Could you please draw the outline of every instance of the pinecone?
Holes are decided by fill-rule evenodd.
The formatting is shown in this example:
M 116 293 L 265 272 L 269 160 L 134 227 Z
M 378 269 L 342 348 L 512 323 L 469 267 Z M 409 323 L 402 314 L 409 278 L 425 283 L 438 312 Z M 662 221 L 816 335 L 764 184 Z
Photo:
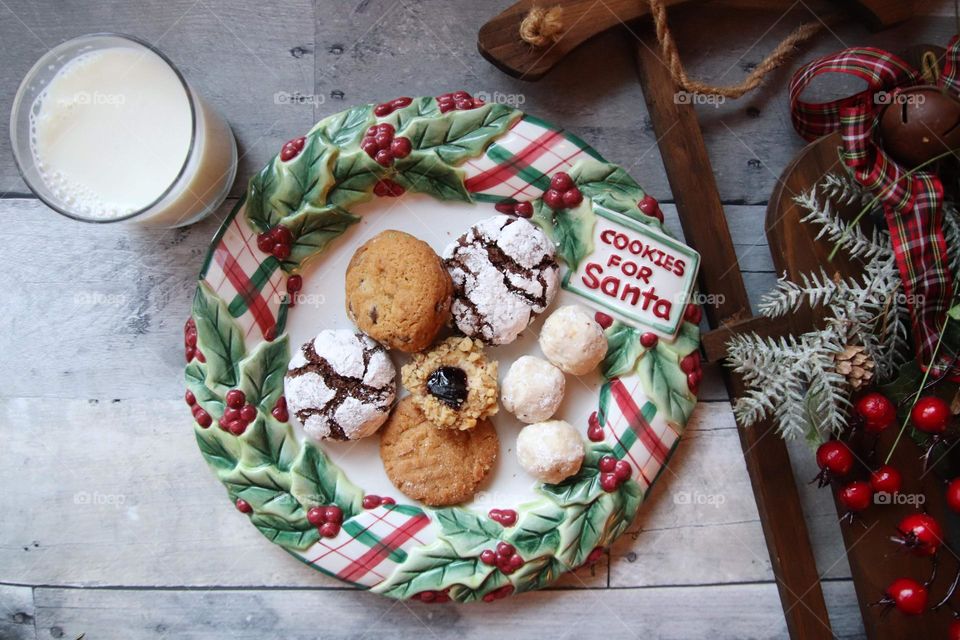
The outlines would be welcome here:
M 835 354 L 834 359 L 836 372 L 844 376 L 854 391 L 860 390 L 870 384 L 874 375 L 875 363 L 862 345 L 848 345 L 844 350 Z

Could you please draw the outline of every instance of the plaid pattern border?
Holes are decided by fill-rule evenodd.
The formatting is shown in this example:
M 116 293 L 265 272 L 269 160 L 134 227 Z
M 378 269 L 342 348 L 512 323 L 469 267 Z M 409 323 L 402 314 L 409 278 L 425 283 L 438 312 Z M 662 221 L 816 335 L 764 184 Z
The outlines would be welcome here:
M 407 549 L 428 544 L 436 538 L 428 516 L 419 508 L 408 505 L 389 505 L 362 512 L 345 524 L 339 535 L 331 539 L 322 539 L 300 554 L 304 561 L 328 574 L 361 587 L 370 588 L 385 580 L 407 556 Z
M 911 327 L 917 355 L 921 365 L 932 363 L 935 373 L 951 366 L 955 376 L 960 370 L 952 361 L 931 363 L 945 315 L 952 302 L 952 282 L 942 224 L 943 187 L 935 173 L 922 170 L 907 171 L 888 156 L 874 141 L 875 129 L 881 106 L 889 102 L 903 89 L 923 82 L 921 74 L 895 55 L 878 49 L 847 49 L 818 59 L 801 68 L 794 76 L 790 84 L 791 117 L 799 134 L 809 140 L 839 130 L 843 141 L 841 157 L 859 183 L 870 192 L 876 194 L 883 208 L 911 317 Z M 801 93 L 815 78 L 826 73 L 841 73 L 861 78 L 867 82 L 867 89 L 855 95 L 825 103 L 811 103 L 800 100 Z M 960 86 L 957 75 L 960 46 L 956 35 L 948 47 L 944 69 L 939 79 L 941 86 L 956 91 Z M 877 100 L 879 91 L 889 91 L 888 100 Z
M 597 154 L 578 138 L 535 118 L 526 115 L 513 125 L 509 132 L 489 146 L 485 154 L 478 158 L 466 161 L 462 167 L 467 175 L 465 182 L 466 189 L 478 201 L 495 203 L 504 200 L 526 201 L 536 199 L 549 188 L 550 178 L 556 172 L 570 169 L 575 162 L 585 156 L 601 159 Z
M 204 279 L 217 295 L 227 302 L 229 312 L 241 327 L 248 347 L 266 339 L 271 339 L 282 333 L 286 314 L 285 290 L 287 277 L 276 258 L 265 254 L 256 247 L 256 235 L 246 223 L 242 215 L 236 214 L 215 246 Z
M 658 414 L 656 406 L 645 396 L 639 375 L 631 375 L 626 377 L 614 378 L 603 385 L 600 392 L 600 409 L 597 420 L 604 429 L 605 440 L 613 449 L 615 457 L 629 461 L 634 471 L 634 477 L 646 491 L 655 481 L 667 462 L 682 433 L 682 427 L 670 423 Z

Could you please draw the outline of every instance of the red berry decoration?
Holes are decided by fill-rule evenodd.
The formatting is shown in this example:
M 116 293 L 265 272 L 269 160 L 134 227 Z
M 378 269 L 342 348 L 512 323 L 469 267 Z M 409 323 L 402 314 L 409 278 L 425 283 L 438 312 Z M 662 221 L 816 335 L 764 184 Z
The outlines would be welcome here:
M 816 454 L 817 464 L 821 471 L 814 479 L 820 487 L 826 486 L 832 478 L 842 477 L 848 474 L 854 465 L 854 457 L 848 446 L 842 442 L 834 440 L 821 444 L 818 448 Z
M 271 411 L 271 415 L 277 420 L 281 422 L 288 422 L 289 416 L 286 401 L 284 396 L 280 396 L 277 401 L 274 407 Z
M 301 275 L 295 274 L 289 276 L 287 280 L 286 287 L 288 292 L 293 293 L 299 292 L 302 288 L 303 281 Z
M 239 410 L 240 417 L 244 422 L 249 423 L 255 420 L 257 416 L 257 411 L 255 407 L 251 404 L 247 404 Z
M 205 362 L 203 355 L 197 347 L 197 329 L 196 324 L 192 317 L 189 317 L 185 323 L 184 328 L 185 359 L 188 363 L 195 358 L 201 362 Z
M 856 412 L 864 421 L 867 431 L 873 433 L 879 433 L 891 425 L 896 421 L 896 409 L 893 403 L 884 395 L 878 392 L 871 392 L 861 397 L 856 403 L 855 408 Z
M 949 507 L 956 512 L 960 512 L 960 478 L 955 478 L 948 483 L 946 494 L 946 500 Z
M 936 519 L 926 513 L 918 513 L 905 516 L 896 527 L 899 534 L 898 542 L 910 550 L 916 555 L 923 556 L 932 556 L 936 553 L 943 541 L 943 531 Z
M 926 587 L 918 581 L 908 578 L 900 578 L 893 581 L 887 588 L 882 599 L 874 604 L 888 607 L 895 607 L 902 613 L 906 615 L 918 615 L 925 610 L 928 598 L 928 592 Z
M 334 505 L 326 507 L 324 511 L 324 522 L 330 522 L 340 525 L 343 520 L 343 513 L 340 507 Z
M 601 472 L 609 473 L 614 471 L 617 461 L 614 457 L 609 455 L 605 455 L 600 459 L 598 463 L 598 467 Z
M 588 426 L 587 435 L 590 441 L 595 442 L 600 442 L 604 440 L 604 434 L 602 426 L 599 423 L 597 412 L 593 412 L 588 419 Z
M 198 410 L 194 412 L 194 417 L 196 421 L 202 428 L 206 428 L 210 427 L 212 423 L 212 419 L 210 415 L 204 410 L 202 408 L 198 408 Z
M 568 174 L 564 172 L 557 172 L 551 179 L 550 187 L 543 195 L 543 201 L 550 209 L 557 210 L 566 209 L 575 207 L 581 203 L 583 198 L 582 194 L 576 186 Z
M 381 498 L 381 505 L 387 506 L 396 504 L 394 498 L 387 496 Z
M 243 513 L 251 513 L 253 510 L 251 505 L 247 501 L 238 498 L 235 503 L 236 508 Z
M 651 332 L 646 332 L 640 335 L 640 342 L 642 346 L 648 349 L 652 348 L 656 346 L 659 340 L 658 336 Z
M 662 223 L 664 220 L 663 214 L 656 199 L 649 195 L 645 195 L 638 203 L 638 207 L 644 214 L 655 218 Z
M 390 150 L 395 158 L 403 158 L 409 155 L 412 150 L 412 146 L 410 140 L 404 137 L 400 137 L 392 140 L 390 144 Z
M 514 214 L 522 218 L 528 218 L 532 217 L 533 213 L 533 206 L 531 202 L 525 201 L 516 203 L 514 207 Z
M 378 495 L 368 494 L 364 496 L 362 501 L 362 505 L 364 509 L 373 509 L 381 505 L 381 499 Z
M 318 530 L 321 536 L 325 538 L 333 538 L 337 536 L 340 531 L 340 527 L 338 524 L 331 522 L 326 522 L 319 527 Z
M 492 591 L 486 594 L 482 597 L 482 601 L 489 603 L 507 597 L 513 593 L 514 589 L 513 585 L 509 584 Z
M 702 310 L 698 305 L 691 303 L 685 308 L 684 317 L 685 320 L 694 324 L 699 324 L 702 318 Z
M 625 460 L 620 460 L 616 462 L 613 473 L 619 482 L 621 483 L 629 479 L 632 474 L 632 468 L 629 462 Z
M 870 485 L 864 481 L 854 481 L 842 488 L 839 493 L 839 499 L 842 505 L 846 508 L 850 515 L 866 510 L 870 506 L 873 495 L 873 491 Z
M 492 520 L 508 528 L 516 524 L 518 517 L 517 511 L 510 509 L 491 509 L 488 513 L 488 517 Z
M 586 560 L 586 564 L 593 564 L 597 562 L 602 556 L 604 551 L 603 547 L 596 547 L 589 553 Z
M 280 154 L 280 159 L 282 162 L 286 162 L 296 157 L 303 149 L 305 145 L 306 139 L 305 137 L 298 137 L 287 142 L 282 146 Z
M 373 191 L 376 196 L 381 197 L 399 197 L 405 193 L 405 188 L 395 181 L 388 179 L 379 179 L 374 185 Z
M 486 549 L 481 553 L 480 558 L 481 562 L 489 566 L 494 566 L 497 562 L 497 556 L 496 552 L 490 549 Z
M 877 493 L 885 493 L 893 495 L 899 492 L 902 485 L 902 475 L 896 468 L 890 465 L 883 465 L 871 473 L 870 482 L 872 489 Z
M 614 320 L 611 316 L 605 313 L 599 311 L 595 313 L 595 321 L 600 325 L 602 329 L 606 330 L 613 324 Z
M 452 110 L 467 110 L 479 107 L 485 104 L 482 99 L 472 97 L 468 92 L 461 90 L 436 96 L 438 107 L 441 113 L 445 113 Z
M 225 400 L 227 407 L 237 409 L 241 408 L 244 404 L 246 400 L 245 395 L 240 389 L 232 389 L 227 392 Z
M 613 473 L 602 473 L 600 477 L 600 484 L 602 489 L 606 492 L 610 493 L 616 491 L 619 485 L 618 479 L 616 477 Z
M 308 511 L 306 516 L 309 523 L 315 526 L 319 526 L 325 523 L 324 516 L 324 509 L 321 507 L 311 507 Z
M 564 172 L 557 172 L 551 179 L 550 187 L 560 192 L 564 192 L 574 187 L 574 183 L 568 174 Z
M 563 204 L 565 208 L 573 208 L 577 206 L 582 202 L 583 198 L 582 194 L 579 189 L 573 188 L 563 193 Z
M 563 209 L 563 193 L 551 188 L 546 191 L 543 195 L 543 201 L 548 207 L 554 210 L 559 210 Z
M 950 416 L 950 411 L 948 403 L 937 396 L 926 396 L 918 400 L 911 411 L 911 422 L 916 429 L 925 433 L 939 435 L 946 431 Z
M 192 407 L 192 406 L 196 405 L 196 399 L 194 394 L 188 389 L 185 393 L 185 400 L 188 405 Z

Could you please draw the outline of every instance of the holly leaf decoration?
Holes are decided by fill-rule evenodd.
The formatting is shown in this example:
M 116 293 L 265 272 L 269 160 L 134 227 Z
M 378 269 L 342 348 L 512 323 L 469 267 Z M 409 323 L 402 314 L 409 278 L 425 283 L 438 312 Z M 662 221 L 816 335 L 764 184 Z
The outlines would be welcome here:
M 615 509 L 617 501 L 623 499 L 616 493 L 603 493 L 594 500 L 586 504 L 575 504 L 567 507 L 567 516 L 560 530 L 561 540 L 555 557 L 571 569 L 585 563 L 590 552 L 604 541 L 607 522 Z
M 193 359 L 185 368 L 185 380 L 187 387 L 194 395 L 198 404 L 212 416 L 217 416 L 222 415 L 225 407 L 223 399 L 212 391 L 206 385 L 206 369 L 205 365 Z
M 413 119 L 424 117 L 435 117 L 441 114 L 434 98 L 430 97 L 419 97 L 413 99 L 412 103 L 406 107 L 396 110 L 381 121 L 393 125 L 396 131 L 401 131 L 407 127 Z
M 373 106 L 368 104 L 355 107 L 346 111 L 331 115 L 317 123 L 310 133 L 319 133 L 328 143 L 340 148 L 358 143 L 366 129 L 374 123 L 372 112 Z
M 238 484 L 227 482 L 225 484 L 232 500 L 243 499 L 253 508 L 254 512 L 263 515 L 270 515 L 285 520 L 289 529 L 293 530 L 304 530 L 310 526 L 306 519 L 306 513 L 298 501 L 287 490 L 264 487 L 242 483 Z
M 677 335 L 673 342 L 663 344 L 664 348 L 675 353 L 681 358 L 686 356 L 699 348 L 700 336 L 699 326 L 687 321 L 681 321 Z
M 556 581 L 567 570 L 566 566 L 551 555 L 545 555 L 528 561 L 510 577 L 518 592 L 534 591 L 548 586 Z
M 239 378 L 239 362 L 246 355 L 242 332 L 230 315 L 226 303 L 214 293 L 206 282 L 200 281 L 195 294 L 192 310 L 192 315 L 196 323 L 198 334 L 198 345 L 206 360 L 206 385 L 221 397 L 230 389 L 237 385 Z
M 233 471 L 237 466 L 241 453 L 241 449 L 237 438 L 215 426 L 204 428 L 197 425 L 194 430 L 199 449 L 204 458 L 210 467 L 219 474 Z
M 565 511 L 552 501 L 544 500 L 535 508 L 524 511 L 518 522 L 509 532 L 507 540 L 517 548 L 523 557 L 530 558 L 552 553 L 555 548 L 559 545 L 560 539 L 559 527 L 565 518 Z
M 251 179 L 245 211 L 248 220 L 257 232 L 265 232 L 289 216 L 321 207 L 326 203 L 328 192 L 333 185 L 333 165 L 338 154 L 335 148 L 326 145 L 318 135 L 307 135 L 303 150 L 295 157 L 283 163 L 278 156 Z
M 696 404 L 695 399 L 689 391 L 686 376 L 680 368 L 678 355 L 658 343 L 657 347 L 647 350 L 639 361 L 638 372 L 645 393 L 667 420 L 679 424 L 685 424 Z
M 299 456 L 291 467 L 291 492 L 302 505 L 328 505 L 335 504 L 341 508 L 345 521 L 362 510 L 362 492 L 348 480 L 341 470 L 329 460 L 326 454 L 310 442 L 305 442 Z
M 290 356 L 288 335 L 272 342 L 266 341 L 259 343 L 247 357 L 240 362 L 240 377 L 239 388 L 244 392 L 248 402 L 256 406 L 262 411 L 269 414 L 279 398 L 283 394 L 285 373 Z
M 476 602 L 482 600 L 483 596 L 489 593 L 507 585 L 512 580 L 500 571 L 491 571 L 483 580 L 480 584 L 475 587 L 471 587 L 461 584 L 455 584 L 450 587 L 449 594 L 452 600 L 463 603 Z
M 611 327 L 605 331 L 608 344 L 607 354 L 601 365 L 602 375 L 608 380 L 632 371 L 644 349 L 640 342 L 640 331 L 617 320 Z
M 621 499 L 617 499 L 610 521 L 611 525 L 605 538 L 602 542 L 603 546 L 607 546 L 623 533 L 633 520 L 644 498 L 644 491 L 640 484 L 631 478 L 619 486 L 617 491 Z
M 534 200 L 534 213 L 531 221 L 541 228 L 554 243 L 560 256 L 571 271 L 576 269 L 581 259 L 593 251 L 593 233 L 596 217 L 590 207 L 589 201 L 585 200 L 575 208 L 555 212 L 544 204 L 542 198 Z
M 598 466 L 600 458 L 606 455 L 612 455 L 612 451 L 608 445 L 597 444 L 588 448 L 581 469 L 574 475 L 557 484 L 545 484 L 540 487 L 540 492 L 551 498 L 558 504 L 564 507 L 575 504 L 585 504 L 590 502 L 599 494 L 603 492 L 599 479 L 600 474 Z
M 395 166 L 397 173 L 394 180 L 408 191 L 428 194 L 440 200 L 456 200 L 466 202 L 471 202 L 471 198 L 464 185 L 465 173 L 460 169 L 446 164 L 435 156 L 431 154 L 420 152 L 412 152 L 408 157 L 396 160 Z
M 288 423 L 281 423 L 261 413 L 253 423 L 249 425 L 241 437 L 244 446 L 241 460 L 244 465 L 250 467 L 257 467 L 263 465 L 271 465 L 284 472 L 290 469 L 299 451 L 299 447 L 291 427 Z
M 413 548 L 408 555 L 407 561 L 402 564 L 384 581 L 371 590 L 395 598 L 408 598 L 413 595 L 428 590 L 441 590 L 449 586 L 460 584 L 469 589 L 478 589 L 494 569 L 481 563 L 478 557 L 461 557 L 450 544 L 441 539 L 428 546 Z
M 590 158 L 579 160 L 568 173 L 582 193 L 594 203 L 642 222 L 655 224 L 659 223 L 655 218 L 643 214 L 638 207 L 638 203 L 645 196 L 645 192 L 627 172 L 615 165 Z
M 464 556 L 477 555 L 485 549 L 492 548 L 499 539 L 504 530 L 500 524 L 465 509 L 454 507 L 433 511 L 436 521 L 441 527 L 441 536 L 460 554 Z
M 343 209 L 333 207 L 306 212 L 284 220 L 284 224 L 290 231 L 294 239 L 289 257 L 283 261 L 284 268 L 288 270 L 303 266 L 308 260 L 323 251 L 329 243 L 344 233 L 347 228 L 361 219 Z
M 292 526 L 287 520 L 273 515 L 254 512 L 251 516 L 250 521 L 265 536 L 273 542 L 288 549 L 299 551 L 304 551 L 320 539 L 318 528 L 308 525 L 304 528 Z
M 346 208 L 350 206 L 370 199 L 373 187 L 387 171 L 361 150 L 353 152 L 339 155 L 333 167 L 333 175 L 335 184 L 328 194 L 328 204 L 334 207 Z
M 467 110 L 453 110 L 439 117 L 414 119 L 396 134 L 410 139 L 413 149 L 432 152 L 446 164 L 451 165 L 481 154 L 489 142 L 509 129 L 515 121 L 521 117 L 521 112 L 501 104 L 489 104 L 478 108 Z

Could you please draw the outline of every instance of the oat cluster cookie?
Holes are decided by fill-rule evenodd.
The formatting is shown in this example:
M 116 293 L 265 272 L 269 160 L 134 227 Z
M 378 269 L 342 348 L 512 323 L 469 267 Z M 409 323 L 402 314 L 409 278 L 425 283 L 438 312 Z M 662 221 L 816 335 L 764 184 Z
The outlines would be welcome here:
M 412 397 L 407 396 L 397 405 L 381 432 L 380 453 L 387 474 L 392 483 L 407 496 L 434 507 L 458 504 L 470 499 L 491 469 L 499 451 L 499 442 L 496 431 L 488 420 L 481 420 L 474 429 L 463 431 L 437 428 L 422 413 Z
M 512 343 L 538 314 L 547 308 L 557 293 L 559 281 L 559 269 L 553 245 L 543 232 L 524 219 L 500 215 L 479 222 L 456 241 L 446 247 L 443 257 L 455 288 L 452 312 L 457 328 L 467 336 L 476 337 L 489 344 L 498 345 Z
M 314 339 L 304 344 L 291 358 L 284 381 L 284 390 L 288 411 L 299 419 L 307 435 L 314 439 L 353 440 L 372 435 L 386 420 L 395 397 L 396 385 L 396 370 L 385 349 L 367 336 L 347 330 L 324 330 Z
M 431 424 L 444 429 L 467 430 L 474 428 L 479 420 L 492 415 L 498 411 L 498 362 L 486 360 L 481 341 L 467 337 L 452 337 L 443 341 L 431 350 L 414 355 L 411 362 L 401 368 L 401 379 L 404 386 L 411 394 L 412 400 Z
M 448 322 L 450 315 L 452 284 L 441 260 L 428 244 L 404 232 L 389 230 L 379 234 L 365 243 L 354 253 L 346 272 L 346 306 L 348 315 L 358 328 L 388 348 L 410 353 L 421 351 L 431 344 L 440 328 Z

